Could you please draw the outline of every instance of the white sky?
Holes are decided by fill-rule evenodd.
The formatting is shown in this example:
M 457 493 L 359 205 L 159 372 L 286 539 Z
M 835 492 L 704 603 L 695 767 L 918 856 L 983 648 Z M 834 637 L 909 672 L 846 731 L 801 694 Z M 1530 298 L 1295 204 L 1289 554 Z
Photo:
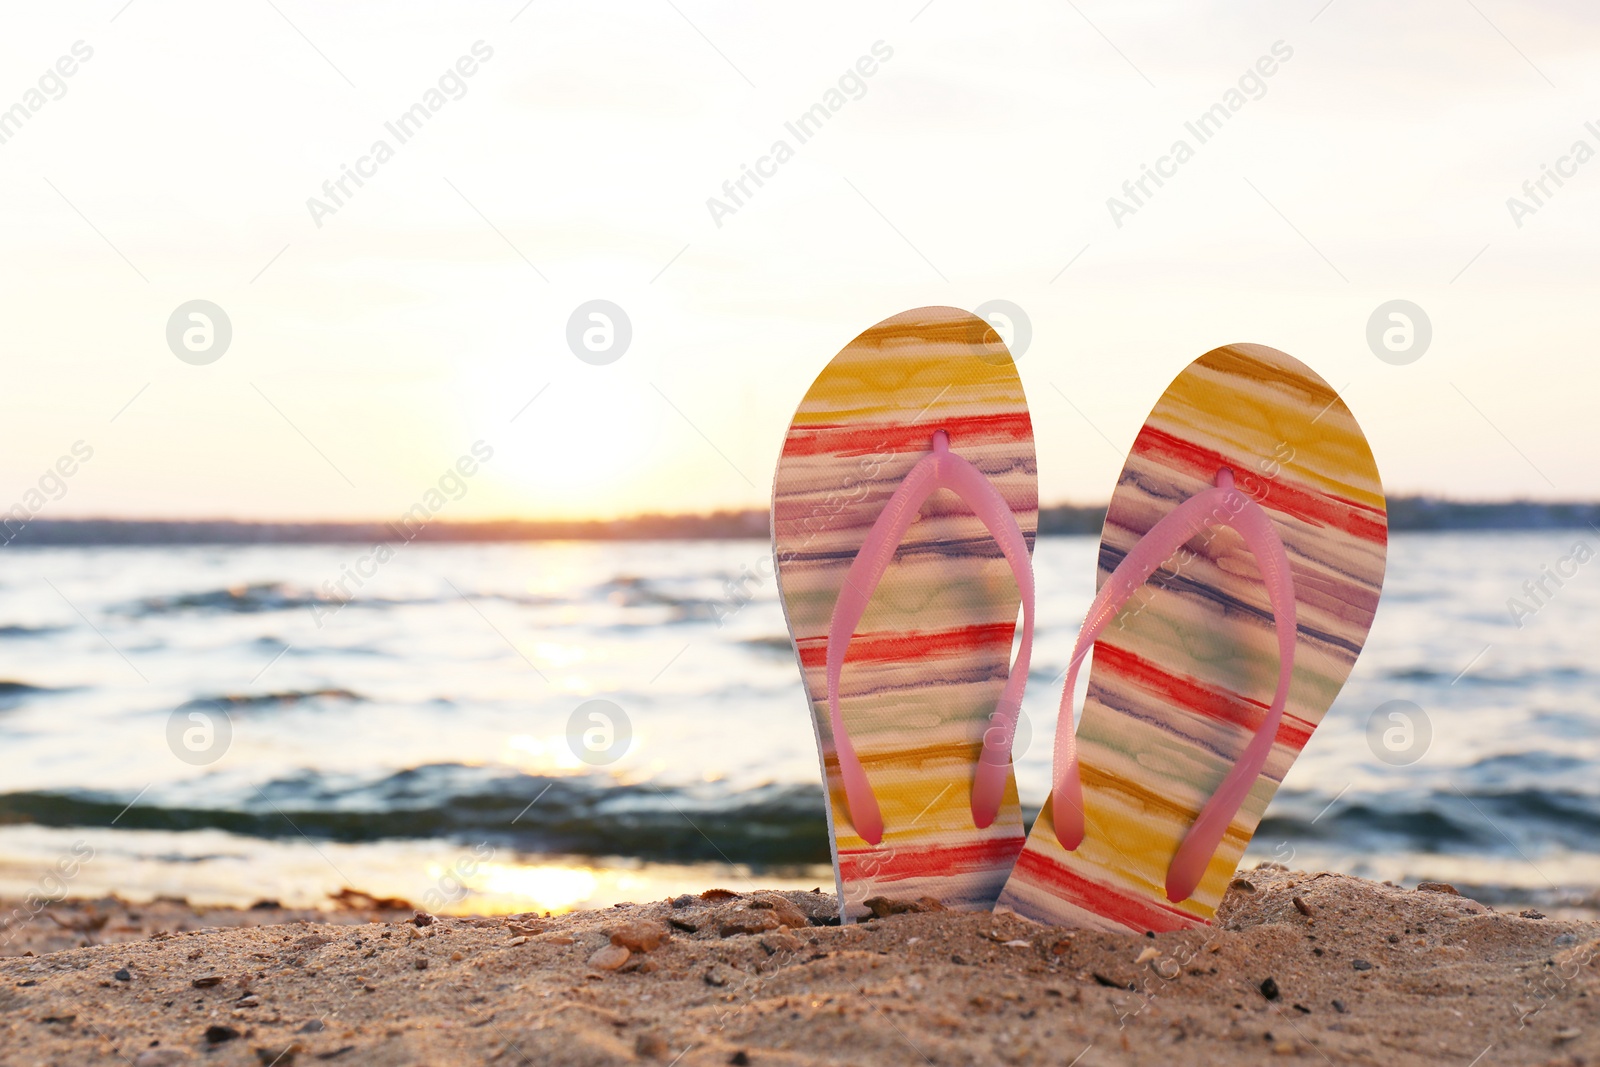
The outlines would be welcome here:
M 1234 340 L 1267 343 L 1304 359 L 1340 388 L 1371 437 L 1388 490 L 1472 497 L 1600 497 L 1594 411 L 1600 160 L 1590 161 L 1518 229 L 1505 202 L 1581 138 L 1600 149 L 1600 13 L 1584 4 L 1453 0 L 1203 4 L 1078 2 L 755 5 L 705 0 L 445 4 L 114 1 L 8 8 L 0 22 L 0 109 L 11 106 L 80 39 L 94 54 L 0 149 L 0 511 L 82 438 L 95 452 L 41 516 L 391 517 L 407 508 L 477 438 L 498 450 L 445 518 L 598 515 L 764 505 L 786 421 L 814 374 L 854 333 L 907 306 L 1013 300 L 1031 316 L 1034 342 L 1019 362 L 1033 408 L 1045 501 L 1104 501 L 1133 434 L 1171 376 L 1205 350 Z M 894 51 L 853 99 L 720 229 L 705 204 L 880 39 Z M 1294 50 L 1265 86 L 1120 230 L 1105 206 L 1279 40 Z M 376 139 L 479 39 L 494 57 L 320 229 L 305 204 Z M 607 367 L 580 363 L 564 344 L 568 314 L 592 297 L 616 301 L 633 320 L 632 347 Z M 208 367 L 181 363 L 165 346 L 167 316 L 195 297 L 220 303 L 234 324 L 231 349 Z M 1364 341 L 1368 314 L 1393 297 L 1417 302 L 1433 320 L 1432 348 L 1406 367 L 1379 362 Z

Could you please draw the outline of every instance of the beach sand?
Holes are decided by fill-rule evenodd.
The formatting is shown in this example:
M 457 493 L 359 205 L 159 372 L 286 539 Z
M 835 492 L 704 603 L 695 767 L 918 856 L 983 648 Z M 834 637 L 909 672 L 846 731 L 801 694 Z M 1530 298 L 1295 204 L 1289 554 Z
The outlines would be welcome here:
M 68 901 L 10 929 L 0 962 L 0 1062 L 7 1065 L 514 1064 L 754 1064 L 1440 1064 L 1600 1064 L 1600 922 L 1494 910 L 1442 888 L 1401 889 L 1336 874 L 1295 872 L 1270 865 L 1238 874 L 1214 928 L 1149 937 L 1062 930 L 986 913 L 905 912 L 851 927 L 826 925 L 836 906 L 830 893 L 720 893 L 564 915 L 433 919 L 360 901 L 339 912 L 194 909 L 180 902 Z

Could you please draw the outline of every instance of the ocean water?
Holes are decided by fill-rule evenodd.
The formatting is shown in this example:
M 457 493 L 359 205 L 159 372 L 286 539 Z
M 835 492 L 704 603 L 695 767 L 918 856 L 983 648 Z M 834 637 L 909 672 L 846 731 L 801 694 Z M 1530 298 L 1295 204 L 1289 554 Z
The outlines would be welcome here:
M 197 902 L 317 904 L 346 886 L 455 911 L 563 909 L 712 886 L 831 885 L 815 745 L 763 541 L 413 545 L 375 568 L 358 546 L 5 548 L 0 563 L 0 895 L 181 895 Z M 1437 879 L 1474 887 L 1486 899 L 1576 903 L 1600 892 L 1600 668 L 1600 561 L 1572 560 L 1574 542 L 1600 545 L 1594 532 L 1396 534 L 1379 618 L 1355 673 L 1276 797 L 1247 857 L 1402 881 Z M 1016 760 L 1025 806 L 1036 809 L 1046 795 L 1061 673 L 1092 591 L 1095 538 L 1042 538 L 1035 553 L 1040 597 L 1036 651 Z M 340 580 L 354 597 L 340 607 L 324 591 Z

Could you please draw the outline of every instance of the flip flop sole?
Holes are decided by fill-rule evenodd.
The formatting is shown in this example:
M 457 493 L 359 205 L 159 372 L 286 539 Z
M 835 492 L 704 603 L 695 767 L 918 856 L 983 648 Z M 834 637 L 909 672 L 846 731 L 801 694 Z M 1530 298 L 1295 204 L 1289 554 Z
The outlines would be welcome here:
M 1182 838 L 1265 717 L 1277 679 L 1278 657 L 1271 609 L 1257 563 L 1238 535 L 1225 527 L 1193 539 L 1159 570 L 1096 642 L 1078 738 L 1087 830 L 1081 846 L 1069 854 L 1057 842 L 1047 801 L 998 905 L 1039 921 L 1108 929 L 1171 930 L 1209 923 L 1272 795 L 1351 672 L 1371 624 L 1382 585 L 1387 537 L 1386 509 L 1376 463 L 1353 416 L 1333 389 L 1305 365 L 1268 347 L 1240 344 L 1217 349 L 1195 361 L 1173 381 L 1137 437 L 1110 503 L 1099 555 L 1098 584 L 1102 584 L 1140 538 L 1176 505 L 1210 487 L 1220 466 L 1233 469 L 1237 485 L 1268 512 L 1287 550 L 1297 597 L 1297 648 L 1288 704 L 1267 763 L 1192 896 L 1177 905 L 1165 899 L 1166 872 Z
M 844 918 L 847 922 L 868 913 L 865 900 L 934 898 L 952 910 L 990 909 L 1025 840 L 1014 779 L 1009 780 L 998 816 L 988 829 L 976 829 L 970 808 L 972 781 L 988 722 L 1008 676 L 1020 596 L 1008 565 L 983 523 L 955 495 L 941 490 L 928 500 L 877 588 L 849 648 L 841 684 L 841 713 L 883 813 L 885 836 L 876 848 L 857 835 L 851 825 L 828 716 L 825 669 L 827 635 L 832 609 L 851 561 L 895 488 L 929 449 L 934 431 L 947 430 L 953 450 L 979 469 L 999 491 L 1031 547 L 1038 527 L 1036 465 L 1030 417 L 1011 357 L 989 323 L 959 309 L 929 306 L 893 316 L 859 335 L 832 360 L 805 395 L 787 435 L 773 486 L 773 534 L 779 589 L 811 708 L 827 790 L 830 841 Z

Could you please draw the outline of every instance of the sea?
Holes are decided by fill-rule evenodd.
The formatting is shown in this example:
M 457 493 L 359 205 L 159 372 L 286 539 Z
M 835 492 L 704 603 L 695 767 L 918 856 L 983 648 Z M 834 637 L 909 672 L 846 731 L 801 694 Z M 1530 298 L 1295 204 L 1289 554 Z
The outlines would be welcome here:
M 831 886 L 818 763 L 810 721 L 763 540 L 411 544 L 381 561 L 357 545 L 5 547 L 0 559 L 0 897 L 43 902 L 64 896 L 181 897 L 200 905 L 330 906 L 349 892 L 403 899 L 439 912 L 561 911 L 704 889 Z M 1588 530 L 1395 533 L 1381 609 L 1353 675 L 1280 789 L 1245 859 L 1394 881 L 1446 881 L 1489 902 L 1592 909 L 1600 897 L 1600 588 L 1599 533 Z M 1029 819 L 1047 795 L 1061 675 L 1093 588 L 1096 537 L 1044 536 L 1037 541 L 1038 631 L 1015 761 Z

